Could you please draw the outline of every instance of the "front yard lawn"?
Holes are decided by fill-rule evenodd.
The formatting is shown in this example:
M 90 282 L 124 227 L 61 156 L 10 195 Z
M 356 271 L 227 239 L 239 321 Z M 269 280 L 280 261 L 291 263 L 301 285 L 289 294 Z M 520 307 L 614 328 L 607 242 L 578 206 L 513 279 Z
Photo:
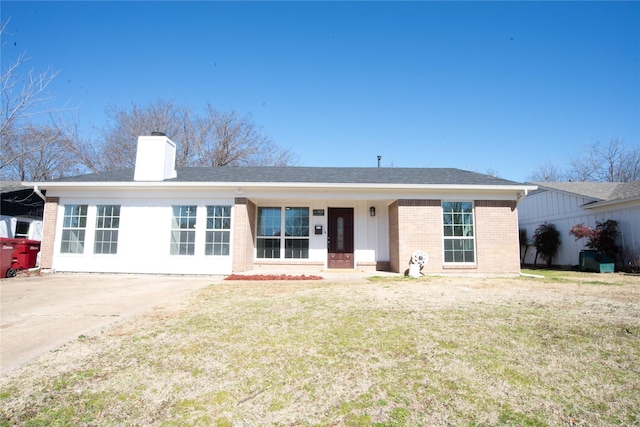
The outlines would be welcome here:
M 164 306 L 91 335 L 87 335 L 0 379 L 0 425 L 70 425 L 359 426 L 505 425 L 522 426 L 601 426 L 640 425 L 640 278 L 618 274 L 552 273 L 544 279 L 503 277 L 493 278 L 430 277 L 416 279 L 379 278 L 371 281 L 227 282 L 210 286 L 187 301 Z M 547 274 L 537 269 L 532 274 Z

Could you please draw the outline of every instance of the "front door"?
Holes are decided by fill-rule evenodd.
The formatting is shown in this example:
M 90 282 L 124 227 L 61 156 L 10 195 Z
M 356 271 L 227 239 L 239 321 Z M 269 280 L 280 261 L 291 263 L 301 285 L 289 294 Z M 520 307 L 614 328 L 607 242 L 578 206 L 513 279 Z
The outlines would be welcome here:
M 328 268 L 354 268 L 353 251 L 354 253 L 354 228 L 353 223 L 354 217 L 353 208 L 328 208 Z

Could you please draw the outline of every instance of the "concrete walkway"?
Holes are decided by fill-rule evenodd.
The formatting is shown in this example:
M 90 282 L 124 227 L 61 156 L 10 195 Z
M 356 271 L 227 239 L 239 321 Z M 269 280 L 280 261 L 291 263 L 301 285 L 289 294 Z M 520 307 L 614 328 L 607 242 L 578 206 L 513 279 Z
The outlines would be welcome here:
M 169 300 L 176 300 L 210 284 L 222 282 L 222 276 L 177 276 L 85 274 L 48 274 L 40 276 L 20 276 L 9 279 L 2 279 L 0 285 L 0 375 L 4 375 L 25 363 L 74 339 L 80 335 L 105 326 Z
M 0 283 L 0 375 L 4 375 L 25 363 L 82 335 L 153 307 L 166 301 L 184 297 L 191 292 L 211 284 L 223 282 L 224 276 L 186 276 L 107 274 L 72 274 L 58 273 L 45 275 L 20 276 L 10 279 L 2 279 Z M 323 270 L 319 271 L 285 271 L 285 275 L 318 275 L 329 281 L 356 280 L 365 282 L 369 276 L 399 276 L 395 273 L 377 272 L 366 272 L 355 270 Z M 274 273 L 262 270 L 239 273 L 245 275 Z

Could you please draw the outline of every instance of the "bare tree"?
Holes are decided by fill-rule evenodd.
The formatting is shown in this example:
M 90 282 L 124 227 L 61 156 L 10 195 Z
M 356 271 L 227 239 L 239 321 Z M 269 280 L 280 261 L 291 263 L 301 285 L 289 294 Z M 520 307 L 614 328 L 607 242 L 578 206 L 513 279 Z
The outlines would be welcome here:
M 207 114 L 202 123 L 202 129 L 207 131 L 206 137 L 201 142 L 199 155 L 195 165 L 216 167 L 229 165 L 238 166 L 242 165 L 279 166 L 290 164 L 292 158 L 291 153 L 275 144 L 272 139 L 262 134 L 261 129 L 255 126 L 249 116 L 240 117 L 237 112 L 220 112 L 208 105 Z
M 43 155 L 52 155 L 60 148 L 63 137 L 63 127 L 55 120 L 54 115 L 66 110 L 66 106 L 58 107 L 52 105 L 54 97 L 48 93 L 49 86 L 59 73 L 48 69 L 40 73 L 33 70 L 23 71 L 29 58 L 22 52 L 14 61 L 7 61 L 7 65 L 3 67 L 0 76 L 0 178 L 5 179 L 19 179 L 48 178 L 65 173 L 61 170 L 55 172 L 51 169 L 55 164 L 62 168 L 66 162 L 58 163 L 60 159 L 59 154 L 50 159 L 46 159 L 47 165 L 43 164 Z M 0 35 L 5 33 L 8 21 L 0 24 Z M 36 164 L 43 169 L 38 173 L 34 168 Z M 36 119 L 39 124 L 33 124 Z
M 555 163 L 547 162 L 541 165 L 540 165 L 538 169 L 530 174 L 527 179 L 528 181 L 539 182 L 558 182 L 565 181 L 569 179 L 566 173 L 559 168 Z
M 495 169 L 492 167 L 490 167 L 486 169 L 485 174 L 496 178 L 500 178 L 501 176 L 499 172 Z
M 77 163 L 76 167 L 79 171 L 86 172 L 98 172 L 104 169 L 100 166 L 104 163 L 101 158 L 101 154 L 99 148 L 99 141 L 95 139 L 93 140 L 81 135 L 77 119 L 68 125 L 66 134 L 71 143 L 68 148 L 75 156 Z
M 15 160 L 8 164 L 0 170 L 3 179 L 12 180 L 22 180 L 37 181 L 57 178 L 67 175 L 77 174 L 79 170 L 77 158 L 73 150 L 74 140 L 66 134 L 61 126 L 49 125 L 37 125 L 27 124 L 16 131 L 10 134 L 10 143 L 6 150 Z
M 35 116 L 62 110 L 58 108 L 51 108 L 47 104 L 55 98 L 46 93 L 47 88 L 59 73 L 48 69 L 38 74 L 32 69 L 23 74 L 19 71 L 28 59 L 23 52 L 1 72 L 0 79 L 1 92 L 0 119 L 0 136 L 9 130 L 15 122 Z
M 616 138 L 603 145 L 599 140 L 588 146 L 583 155 L 572 160 L 572 169 L 571 174 L 574 180 L 579 181 L 624 182 L 640 180 L 640 146 L 627 146 L 621 138 Z
M 488 167 L 484 172 L 482 172 L 475 167 L 471 166 L 467 168 L 469 169 L 467 170 L 478 173 L 483 173 L 483 174 L 497 178 L 501 178 L 500 172 L 492 167 Z M 394 167 L 392 163 L 390 167 Z
M 626 145 L 622 138 L 615 138 L 605 144 L 597 141 L 590 145 L 586 146 L 582 153 L 571 160 L 571 168 L 563 170 L 553 163 L 549 162 L 542 165 L 535 171 L 529 175 L 528 180 L 546 182 L 575 181 L 608 182 L 627 182 L 640 180 L 640 146 Z
M 178 149 L 176 163 L 178 167 L 189 166 L 206 166 L 215 167 L 233 165 L 286 165 L 291 163 L 293 157 L 290 151 L 279 146 L 253 123 L 250 116 L 241 116 L 236 112 L 220 112 L 208 105 L 205 115 L 199 116 L 186 106 L 177 106 L 171 101 L 159 100 L 144 107 L 132 103 L 130 109 L 126 109 L 110 106 L 106 112 L 111 122 L 101 131 L 103 141 L 99 148 L 100 156 L 88 155 L 94 160 L 86 165 L 94 170 L 105 170 L 134 167 L 135 161 L 137 136 L 148 135 L 154 131 L 161 131 L 177 143 Z
M 106 170 L 126 168 L 132 168 L 135 164 L 136 142 L 139 135 L 148 135 L 154 131 L 161 131 L 173 138 L 183 138 L 183 129 L 188 129 L 188 125 L 182 126 L 181 118 L 186 107 L 180 108 L 171 102 L 161 100 L 146 107 L 140 107 L 132 102 L 130 109 L 120 108 L 110 104 L 105 110 L 109 123 L 99 131 L 103 139 L 98 149 L 99 155 L 93 158 L 93 162 L 88 166 L 95 170 Z M 185 158 L 184 149 L 185 144 L 181 144 L 179 148 L 181 151 L 177 155 L 177 166 L 183 166 Z

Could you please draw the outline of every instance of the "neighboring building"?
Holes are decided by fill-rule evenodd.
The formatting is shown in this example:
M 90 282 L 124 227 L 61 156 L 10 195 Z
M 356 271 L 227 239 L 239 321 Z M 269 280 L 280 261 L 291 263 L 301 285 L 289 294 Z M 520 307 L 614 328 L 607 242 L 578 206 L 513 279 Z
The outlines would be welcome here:
M 624 251 L 640 251 L 640 181 L 625 183 L 587 182 L 537 182 L 538 190 L 531 193 L 519 206 L 519 223 L 521 229 L 525 229 L 530 240 L 539 224 L 546 222 L 554 224 L 560 233 L 561 244 L 557 255 L 553 262 L 554 265 L 569 266 L 578 265 L 580 251 L 586 248 L 587 239 L 576 240 L 569 232 L 572 226 L 581 223 L 596 228 L 597 221 L 616 220 L 620 231 L 620 245 Z M 527 252 L 525 263 L 533 263 L 536 249 L 532 247 Z
M 2 181 L 0 184 L 0 237 L 13 238 L 24 238 L 32 240 L 41 240 L 42 235 L 44 203 L 44 195 L 35 191 L 33 187 L 24 186 L 20 182 Z
M 403 272 L 408 269 L 413 251 L 425 251 L 430 258 L 422 271 L 428 273 L 495 273 L 518 274 L 519 254 L 517 205 L 535 186 L 456 169 L 289 167 L 231 167 L 175 169 L 175 145 L 168 137 L 155 135 L 139 137 L 135 170 L 122 170 L 33 183 L 47 192 L 41 266 L 55 271 L 195 274 L 226 274 L 255 270 L 316 270 L 338 268 Z

